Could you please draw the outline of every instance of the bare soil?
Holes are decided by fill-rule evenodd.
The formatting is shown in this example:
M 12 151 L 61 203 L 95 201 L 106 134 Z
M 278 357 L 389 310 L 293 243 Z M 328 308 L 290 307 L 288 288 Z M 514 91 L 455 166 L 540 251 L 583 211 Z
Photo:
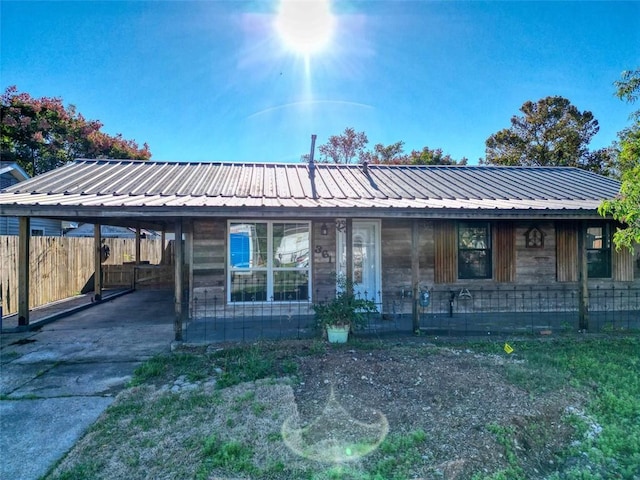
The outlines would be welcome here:
M 427 434 L 422 448 L 423 465 L 416 465 L 413 478 L 470 478 L 473 472 L 492 473 L 509 467 L 506 450 L 491 428 L 498 426 L 511 430 L 513 451 L 528 478 L 540 478 L 557 468 L 557 454 L 570 443 L 574 431 L 563 420 L 569 407 L 580 409 L 582 398 L 562 381 L 545 373 L 532 370 L 516 354 L 480 354 L 468 349 L 444 348 L 402 344 L 370 349 L 330 348 L 322 354 L 298 357 L 300 384 L 294 386 L 295 401 L 302 423 L 309 422 L 320 415 L 332 394 L 338 403 L 355 418 L 364 422 L 374 422 L 379 411 L 387 418 L 390 434 L 406 434 L 420 429 Z M 513 385 L 509 378 L 514 376 L 534 388 Z

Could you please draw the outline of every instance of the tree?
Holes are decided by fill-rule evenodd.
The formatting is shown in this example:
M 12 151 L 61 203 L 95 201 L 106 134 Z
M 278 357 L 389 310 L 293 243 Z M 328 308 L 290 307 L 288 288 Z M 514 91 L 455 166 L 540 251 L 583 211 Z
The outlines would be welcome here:
M 373 151 L 366 151 L 362 152 L 359 158 L 361 162 L 365 161 L 372 164 L 392 164 L 407 163 L 407 155 L 404 154 L 404 141 L 399 141 L 395 143 L 387 146 L 380 143 L 375 145 Z
M 322 156 L 319 162 L 328 163 L 352 163 L 356 158 L 359 163 L 380 164 L 430 165 L 463 165 L 467 163 L 466 157 L 457 162 L 448 155 L 444 155 L 442 149 L 430 149 L 426 146 L 420 151 L 413 150 L 410 154 L 404 154 L 404 141 L 399 141 L 389 145 L 378 143 L 370 150 L 365 149 L 369 139 L 364 132 L 357 132 L 348 126 L 342 134 L 330 137 L 327 143 L 320 146 L 319 150 Z M 302 162 L 309 162 L 309 154 L 301 155 Z
M 1 98 L 0 147 L 0 155 L 3 160 L 17 163 L 31 175 L 36 175 L 58 167 L 77 158 L 97 158 L 148 159 L 152 156 L 146 143 L 140 149 L 134 140 L 125 140 L 121 134 L 112 136 L 100 131 L 103 125 L 98 121 L 85 119 L 72 104 L 65 108 L 60 98 L 52 97 L 33 98 L 27 93 L 19 93 L 15 85 L 7 88 Z
M 618 167 L 621 172 L 621 188 L 617 198 L 605 201 L 599 206 L 599 213 L 604 216 L 609 215 L 625 225 L 614 233 L 614 242 L 617 248 L 627 247 L 633 251 L 634 244 L 640 244 L 640 111 L 636 111 L 632 116 L 632 125 L 618 134 Z M 631 103 L 636 101 L 640 93 L 640 69 L 633 71 L 623 72 L 621 81 L 614 82 L 617 88 L 616 95 L 621 99 Z
M 589 154 L 588 145 L 591 139 L 599 130 L 598 122 L 589 111 L 581 112 L 566 99 L 559 96 L 550 96 L 534 102 L 526 101 L 520 109 L 524 116 L 512 116 L 511 127 L 500 131 L 490 136 L 486 141 L 486 158 L 484 163 L 502 165 L 547 166 L 572 166 L 592 170 L 600 173 L 602 169 L 600 164 L 593 164 L 594 157 Z
M 319 151 L 322 156 L 321 161 L 325 163 L 347 164 L 351 163 L 362 155 L 368 142 L 368 138 L 364 132 L 356 132 L 352 127 L 347 127 L 342 134 L 330 136 L 327 143 L 320 146 Z
M 463 157 L 462 159 L 458 161 L 453 159 L 449 154 L 444 155 L 442 149 L 430 149 L 426 146 L 420 151 L 413 150 L 409 155 L 407 163 L 414 165 L 467 165 L 467 159 Z

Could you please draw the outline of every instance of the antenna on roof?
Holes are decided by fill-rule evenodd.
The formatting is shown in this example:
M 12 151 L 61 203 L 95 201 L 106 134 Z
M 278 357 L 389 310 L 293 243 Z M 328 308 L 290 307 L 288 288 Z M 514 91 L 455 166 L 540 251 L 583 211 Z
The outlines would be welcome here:
M 314 161 L 315 144 L 317 136 L 317 135 L 312 133 L 311 138 L 311 147 L 309 157 L 309 165 L 313 167 Z

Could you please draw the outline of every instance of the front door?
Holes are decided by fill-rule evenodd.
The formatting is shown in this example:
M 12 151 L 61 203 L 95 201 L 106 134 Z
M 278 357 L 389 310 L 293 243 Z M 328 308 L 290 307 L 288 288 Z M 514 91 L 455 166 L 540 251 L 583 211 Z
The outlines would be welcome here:
M 375 220 L 353 220 L 352 259 L 353 263 L 352 268 L 355 294 L 360 294 L 361 298 L 373 299 L 376 303 L 381 303 L 380 260 L 380 222 Z M 346 231 L 338 234 L 338 244 L 339 274 L 346 275 Z

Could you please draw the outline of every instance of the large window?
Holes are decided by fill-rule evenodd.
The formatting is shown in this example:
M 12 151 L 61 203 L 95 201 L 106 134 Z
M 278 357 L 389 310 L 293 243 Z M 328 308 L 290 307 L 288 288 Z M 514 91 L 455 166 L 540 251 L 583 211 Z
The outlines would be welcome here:
M 458 224 L 458 279 L 482 279 L 491 278 L 492 274 L 491 251 L 491 237 L 490 226 L 488 222 L 462 222 Z
M 588 226 L 586 233 L 586 247 L 588 270 L 588 278 L 611 278 L 611 243 L 609 225 L 607 224 Z
M 310 226 L 308 222 L 301 223 L 277 222 L 239 222 L 231 221 L 229 225 L 228 251 L 229 265 L 229 302 L 255 302 L 308 300 L 310 287 L 309 250 Z

